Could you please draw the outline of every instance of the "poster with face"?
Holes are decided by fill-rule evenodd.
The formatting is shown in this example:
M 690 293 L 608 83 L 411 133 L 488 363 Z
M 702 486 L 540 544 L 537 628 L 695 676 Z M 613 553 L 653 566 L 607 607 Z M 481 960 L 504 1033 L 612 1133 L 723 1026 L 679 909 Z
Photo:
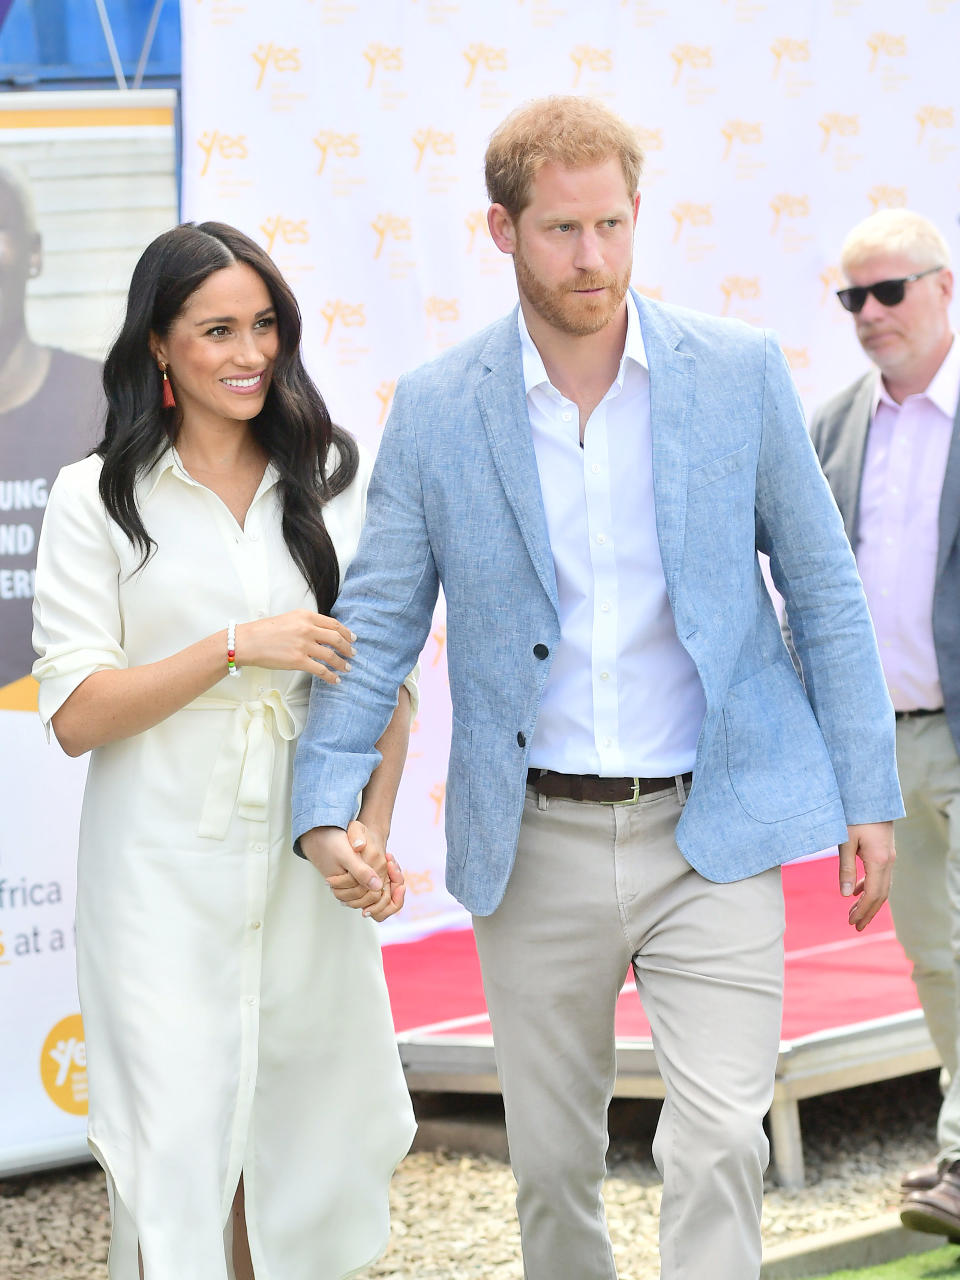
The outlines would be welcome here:
M 174 131 L 175 97 L 171 92 L 123 95 L 73 92 L 0 95 L 0 813 L 0 1071 L 6 1103 L 0 1121 L 0 1175 L 77 1159 L 85 1150 L 86 1070 L 84 1035 L 77 1002 L 73 924 L 77 835 L 86 760 L 66 757 L 55 742 L 47 743 L 38 719 L 31 636 L 37 542 L 50 488 L 61 468 L 91 452 L 103 432 L 102 361 L 120 322 L 132 268 L 147 243 L 178 220 Z

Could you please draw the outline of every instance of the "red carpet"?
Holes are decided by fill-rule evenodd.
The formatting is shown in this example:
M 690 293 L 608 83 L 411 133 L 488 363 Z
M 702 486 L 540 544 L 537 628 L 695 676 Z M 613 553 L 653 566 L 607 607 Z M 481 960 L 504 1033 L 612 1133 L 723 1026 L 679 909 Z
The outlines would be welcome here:
M 835 857 L 784 867 L 786 906 L 786 988 L 782 1037 L 785 1041 L 918 1008 L 907 962 L 895 938 L 888 908 L 883 909 L 863 934 L 857 934 L 845 921 L 850 903 L 839 897 Z M 397 1032 L 417 1031 L 422 1035 L 489 1035 L 478 963 L 471 929 L 444 932 L 413 943 L 385 946 L 384 961 Z M 649 1027 L 632 984 L 620 997 L 616 1033 L 623 1037 L 646 1037 Z

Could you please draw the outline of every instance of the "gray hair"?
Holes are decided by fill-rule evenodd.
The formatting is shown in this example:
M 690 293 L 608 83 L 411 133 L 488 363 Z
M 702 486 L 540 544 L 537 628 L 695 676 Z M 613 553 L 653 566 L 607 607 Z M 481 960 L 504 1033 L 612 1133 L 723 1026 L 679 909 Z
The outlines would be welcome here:
M 950 267 L 950 252 L 944 237 L 931 221 L 918 213 L 905 209 L 885 209 L 877 212 L 860 222 L 848 234 L 841 248 L 841 265 L 844 271 L 875 253 L 901 253 L 909 258 L 917 269 L 939 266 Z

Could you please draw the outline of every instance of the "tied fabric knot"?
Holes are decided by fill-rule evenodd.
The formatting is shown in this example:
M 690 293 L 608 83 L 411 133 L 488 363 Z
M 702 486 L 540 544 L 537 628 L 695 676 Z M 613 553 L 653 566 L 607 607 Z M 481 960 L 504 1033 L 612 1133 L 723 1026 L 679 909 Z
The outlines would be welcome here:
M 213 768 L 198 826 L 198 834 L 202 837 L 221 840 L 225 838 L 233 812 L 250 821 L 266 823 L 277 736 L 288 742 L 296 737 L 297 725 L 288 702 L 279 690 L 271 689 L 256 698 L 238 701 L 208 696 L 199 698 L 189 705 L 198 709 L 223 709 L 232 711 L 232 721 Z

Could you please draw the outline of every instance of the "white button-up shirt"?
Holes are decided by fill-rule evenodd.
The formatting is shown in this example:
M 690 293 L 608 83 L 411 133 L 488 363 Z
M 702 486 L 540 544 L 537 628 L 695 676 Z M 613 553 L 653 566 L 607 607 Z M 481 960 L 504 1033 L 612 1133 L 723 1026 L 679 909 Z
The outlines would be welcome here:
M 519 315 L 525 389 L 558 588 L 561 636 L 544 690 L 529 758 L 530 765 L 566 773 L 654 777 L 690 771 L 706 707 L 696 668 L 679 641 L 667 595 L 657 535 L 654 504 L 648 368 L 636 305 L 627 295 L 628 323 L 624 354 L 615 380 L 586 423 L 581 449 L 578 407 L 551 384 L 541 357 Z

